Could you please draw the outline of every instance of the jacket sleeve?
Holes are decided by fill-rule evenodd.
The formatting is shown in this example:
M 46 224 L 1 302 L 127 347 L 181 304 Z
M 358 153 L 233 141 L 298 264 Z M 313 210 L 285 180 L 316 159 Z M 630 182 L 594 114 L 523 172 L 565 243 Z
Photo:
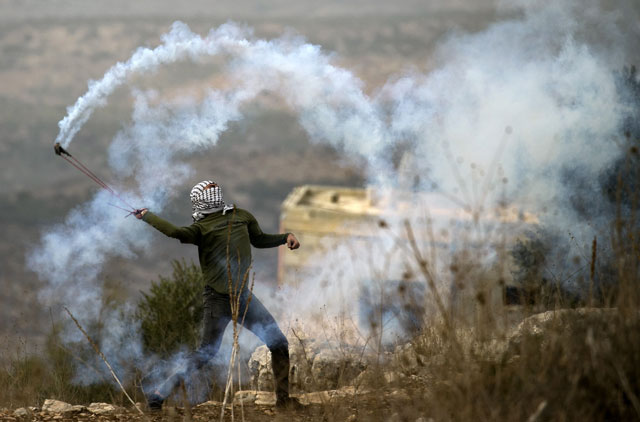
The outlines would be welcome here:
M 267 248 L 276 247 L 285 244 L 287 239 L 288 233 L 280 234 L 267 234 L 263 233 L 257 221 L 254 216 L 247 212 L 249 219 L 248 228 L 251 245 L 257 248 Z
M 194 225 L 182 227 L 177 227 L 153 213 L 148 211 L 143 217 L 142 219 L 153 227 L 167 236 L 177 239 L 182 243 L 198 244 L 200 239 L 200 231 L 198 226 Z

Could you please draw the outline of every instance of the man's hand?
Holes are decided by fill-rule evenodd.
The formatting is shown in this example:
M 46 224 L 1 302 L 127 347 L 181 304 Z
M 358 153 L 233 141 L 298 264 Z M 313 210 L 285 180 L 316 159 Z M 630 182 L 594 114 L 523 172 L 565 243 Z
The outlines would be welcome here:
M 293 233 L 289 233 L 286 240 L 287 247 L 291 250 L 292 250 L 296 249 L 300 247 L 300 243 L 297 239 Z
M 140 209 L 135 210 L 133 214 L 134 214 L 137 219 L 142 219 L 145 214 L 147 213 L 148 209 L 144 208 Z

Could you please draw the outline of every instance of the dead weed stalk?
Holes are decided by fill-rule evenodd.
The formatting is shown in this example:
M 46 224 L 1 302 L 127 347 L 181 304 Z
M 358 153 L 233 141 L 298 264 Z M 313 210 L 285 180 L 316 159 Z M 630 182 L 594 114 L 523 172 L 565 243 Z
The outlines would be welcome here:
M 221 410 L 220 421 L 224 421 L 224 411 L 233 389 L 233 369 L 237 366 L 238 377 L 237 384 L 241 386 L 241 369 L 237 357 L 239 350 L 239 337 L 252 297 L 255 280 L 255 275 L 251 277 L 251 281 L 246 294 L 245 292 L 251 271 L 251 265 L 241 274 L 242 263 L 239 251 L 236 251 L 238 274 L 236 274 L 236 283 L 233 282 L 234 278 L 232 273 L 231 266 L 230 246 L 231 230 L 235 214 L 235 208 L 228 225 L 226 255 L 228 288 L 231 312 L 233 333 L 233 344 L 228 369 L 223 401 Z M 244 422 L 244 404 L 241 400 L 240 406 L 241 410 L 241 418 Z M 231 408 L 231 420 L 234 421 L 234 410 L 232 403 Z M 244 298 L 244 308 L 241 316 L 241 305 Z M 240 327 L 237 326 L 239 321 Z
M 95 342 L 91 338 L 67 307 L 64 307 L 65 310 L 77 327 L 82 333 L 88 341 L 94 350 L 103 361 L 123 393 L 131 403 L 138 412 L 146 419 L 144 413 L 133 400 L 129 395 L 111 366 L 108 361 L 105 355 L 101 351 Z

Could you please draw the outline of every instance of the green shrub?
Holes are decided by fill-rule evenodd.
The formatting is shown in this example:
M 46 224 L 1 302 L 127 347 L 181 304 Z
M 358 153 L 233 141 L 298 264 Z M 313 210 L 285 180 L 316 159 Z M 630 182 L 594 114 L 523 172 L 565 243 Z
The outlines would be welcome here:
M 186 264 L 184 260 L 173 260 L 173 274 L 168 278 L 160 276 L 158 281 L 153 281 L 149 293 L 143 293 L 136 310 L 135 317 L 141 323 L 142 339 L 145 351 L 167 357 L 182 347 L 186 346 L 193 349 L 197 346 L 199 339 L 199 330 L 203 315 L 202 293 L 205 283 L 199 266 L 192 263 Z

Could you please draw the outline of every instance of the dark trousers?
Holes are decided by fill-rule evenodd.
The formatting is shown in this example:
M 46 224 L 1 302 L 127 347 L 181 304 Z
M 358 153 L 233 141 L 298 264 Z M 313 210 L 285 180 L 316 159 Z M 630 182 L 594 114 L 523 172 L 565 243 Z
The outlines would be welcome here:
M 227 326 L 232 319 L 229 294 L 219 293 L 207 286 L 204 295 L 204 321 L 203 336 L 200 348 L 189 356 L 187 366 L 177 373 L 173 374 L 156 389 L 162 397 L 167 397 L 182 379 L 186 378 L 194 371 L 199 369 L 212 359 L 219 350 L 223 335 Z M 274 318 L 256 297 L 252 295 L 244 320 L 244 327 L 250 330 L 266 344 L 271 353 L 272 359 L 272 366 L 276 383 L 276 394 L 278 399 L 287 398 L 289 389 L 288 385 L 289 363 L 288 341 L 279 328 Z M 248 295 L 244 294 L 240 300 L 238 324 L 241 322 L 243 313 L 247 305 Z

